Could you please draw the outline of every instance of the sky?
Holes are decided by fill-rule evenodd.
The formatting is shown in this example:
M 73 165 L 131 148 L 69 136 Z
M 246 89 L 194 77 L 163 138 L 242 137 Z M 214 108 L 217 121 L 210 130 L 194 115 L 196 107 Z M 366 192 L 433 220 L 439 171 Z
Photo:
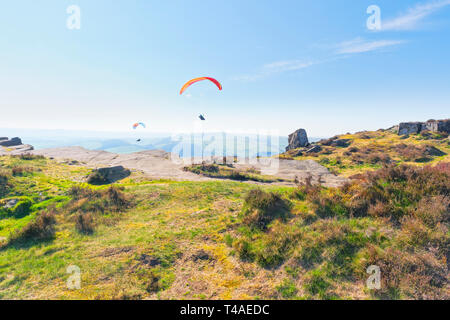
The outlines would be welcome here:
M 430 119 L 449 118 L 450 102 L 450 0 L 417 1 L 345 0 L 338 1 L 266 0 L 189 1 L 181 0 L 69 0 L 16 0 L 1 2 L 0 10 L 0 128 L 52 129 L 114 131 L 129 131 L 134 122 L 145 122 L 149 132 L 188 132 L 199 126 L 197 116 L 201 113 L 207 117 L 203 130 L 245 132 L 270 131 L 285 135 L 304 127 L 311 136 L 323 137 L 349 132 L 387 128 L 402 121 L 424 121 Z M 199 76 L 212 76 L 222 82 L 222 92 L 209 82 L 196 83 L 180 96 L 178 91 L 186 81 Z M 80 10 L 80 29 L 69 29 L 67 23 L 74 17 L 66 9 L 75 4 Z M 371 20 L 374 12 L 367 8 L 374 5 L 379 8 L 380 20 Z

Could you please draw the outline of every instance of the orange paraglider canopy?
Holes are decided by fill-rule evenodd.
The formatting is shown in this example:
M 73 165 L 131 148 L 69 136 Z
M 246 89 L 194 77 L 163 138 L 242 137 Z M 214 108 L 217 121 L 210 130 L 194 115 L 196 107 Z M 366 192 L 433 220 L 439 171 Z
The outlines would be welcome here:
M 188 87 L 197 82 L 205 80 L 208 80 L 212 82 L 217 86 L 219 90 L 222 90 L 222 85 L 216 79 L 208 77 L 200 77 L 198 78 L 197 78 L 190 80 L 184 84 L 180 91 L 180 95 L 183 94 L 183 93 Z

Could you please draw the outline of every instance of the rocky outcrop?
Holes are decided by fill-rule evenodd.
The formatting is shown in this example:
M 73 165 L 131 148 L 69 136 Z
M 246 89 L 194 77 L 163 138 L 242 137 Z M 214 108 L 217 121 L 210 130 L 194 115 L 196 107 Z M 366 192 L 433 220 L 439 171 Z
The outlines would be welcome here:
M 426 128 L 431 131 L 434 132 L 444 132 L 450 134 L 450 119 L 446 119 L 444 120 L 428 120 L 425 124 Z
M 20 138 L 16 137 L 15 137 L 11 139 L 5 138 L 7 137 L 4 137 L 0 138 L 0 146 L 9 147 L 22 145 L 22 142 Z
M 290 157 L 298 157 L 300 156 L 313 154 L 322 151 L 322 147 L 321 146 L 314 143 L 310 144 L 307 145 L 309 146 L 293 149 L 288 151 L 287 150 L 285 154 Z
M 309 148 L 304 152 L 308 154 L 315 153 L 322 151 L 322 147 L 318 145 L 315 145 L 310 148 Z
M 308 146 L 309 144 L 308 138 L 305 129 L 299 129 L 293 133 L 289 135 L 289 140 L 288 138 L 289 143 L 287 147 L 286 146 L 286 151 Z
M 122 166 L 115 166 L 113 167 L 108 167 L 95 169 L 88 178 L 88 183 L 96 185 L 110 184 L 123 179 L 131 175 L 131 170 L 126 169 Z
M 341 139 L 337 136 L 334 136 L 334 137 L 327 139 L 320 140 L 320 141 L 316 143 L 324 146 L 343 147 L 347 147 L 350 145 L 351 141 L 350 139 Z
M 9 139 L 6 137 L 0 137 L 0 155 L 17 155 L 27 153 L 33 150 L 34 150 L 33 146 L 27 144 L 23 144 L 21 139 L 17 137 L 11 138 L 13 139 Z
M 398 127 L 398 134 L 400 135 L 404 135 L 415 134 L 419 133 L 423 130 L 424 126 L 424 123 L 418 122 L 408 122 L 404 123 L 400 123 Z
M 398 134 L 401 135 L 417 134 L 423 131 L 428 130 L 434 132 L 441 132 L 445 133 L 450 134 L 450 119 L 445 119 L 443 120 L 429 120 L 426 122 L 406 122 L 398 124 Z

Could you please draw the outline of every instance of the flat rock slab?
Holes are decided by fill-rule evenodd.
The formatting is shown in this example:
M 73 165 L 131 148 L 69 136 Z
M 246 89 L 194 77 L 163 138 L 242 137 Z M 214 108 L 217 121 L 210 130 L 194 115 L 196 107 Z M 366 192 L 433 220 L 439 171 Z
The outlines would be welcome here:
M 10 146 L 0 146 L 0 156 L 3 155 L 18 155 L 26 153 L 30 153 L 30 151 L 34 150 L 33 146 L 25 144 L 20 144 L 22 145 Z
M 202 158 L 189 159 L 171 158 L 171 154 L 161 150 L 153 150 L 127 154 L 117 154 L 104 151 L 100 151 L 88 150 L 81 147 L 67 147 L 65 148 L 45 149 L 33 151 L 33 154 L 41 155 L 65 161 L 68 160 L 75 160 L 85 165 L 96 168 L 105 167 L 122 166 L 129 169 L 140 170 L 147 174 L 150 178 L 157 179 L 164 179 L 198 181 L 216 180 L 207 177 L 184 171 L 182 168 L 192 163 L 202 163 Z M 339 186 L 348 181 L 346 178 L 336 176 L 328 171 L 325 167 L 312 160 L 306 160 L 302 161 L 294 160 L 280 160 L 271 158 L 251 159 L 238 159 L 236 164 L 233 157 L 227 157 L 226 161 L 238 169 L 248 169 L 253 168 L 261 171 L 262 174 L 271 175 L 283 179 L 293 181 L 297 178 L 300 181 L 312 175 L 313 182 L 319 182 L 325 186 L 334 187 Z M 203 160 L 207 163 L 219 162 L 223 160 L 222 156 Z M 283 184 L 293 185 L 293 182 Z
M 127 154 L 117 154 L 104 151 L 88 150 L 81 147 L 67 147 L 63 148 L 58 148 L 37 150 L 32 153 L 34 154 L 65 161 L 68 160 L 75 160 L 83 164 L 93 168 L 106 167 L 122 166 L 129 169 L 136 170 L 140 170 L 147 174 L 150 178 L 155 179 L 189 180 L 198 181 L 210 180 L 210 179 L 193 173 L 182 171 L 183 166 L 170 160 L 170 154 L 161 150 L 153 150 Z

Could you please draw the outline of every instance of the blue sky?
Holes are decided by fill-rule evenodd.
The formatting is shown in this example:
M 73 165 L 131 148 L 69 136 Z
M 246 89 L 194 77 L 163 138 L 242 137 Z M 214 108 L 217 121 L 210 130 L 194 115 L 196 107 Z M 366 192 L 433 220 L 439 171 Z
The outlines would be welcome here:
M 432 118 L 448 118 L 450 107 L 450 0 L 422 1 L 350 1 L 264 1 L 136 0 L 110 0 L 32 1 L 2 1 L 0 9 L 0 128 L 25 128 L 128 131 L 136 120 L 146 122 L 150 132 L 191 131 L 199 113 L 204 113 L 208 120 L 205 125 L 207 131 L 247 131 L 274 130 L 284 135 L 304 127 L 311 136 L 325 136 L 367 129 L 385 128 L 402 121 L 426 120 Z M 224 90 L 220 92 L 210 83 L 198 83 L 181 96 L 177 93 L 185 81 L 198 76 L 211 76 L 221 81 Z M 81 30 L 69 30 L 66 26 L 68 5 L 78 5 L 81 10 Z M 370 5 L 377 5 L 381 11 L 381 30 L 369 30 L 365 24 L 370 15 L 366 11 Z

